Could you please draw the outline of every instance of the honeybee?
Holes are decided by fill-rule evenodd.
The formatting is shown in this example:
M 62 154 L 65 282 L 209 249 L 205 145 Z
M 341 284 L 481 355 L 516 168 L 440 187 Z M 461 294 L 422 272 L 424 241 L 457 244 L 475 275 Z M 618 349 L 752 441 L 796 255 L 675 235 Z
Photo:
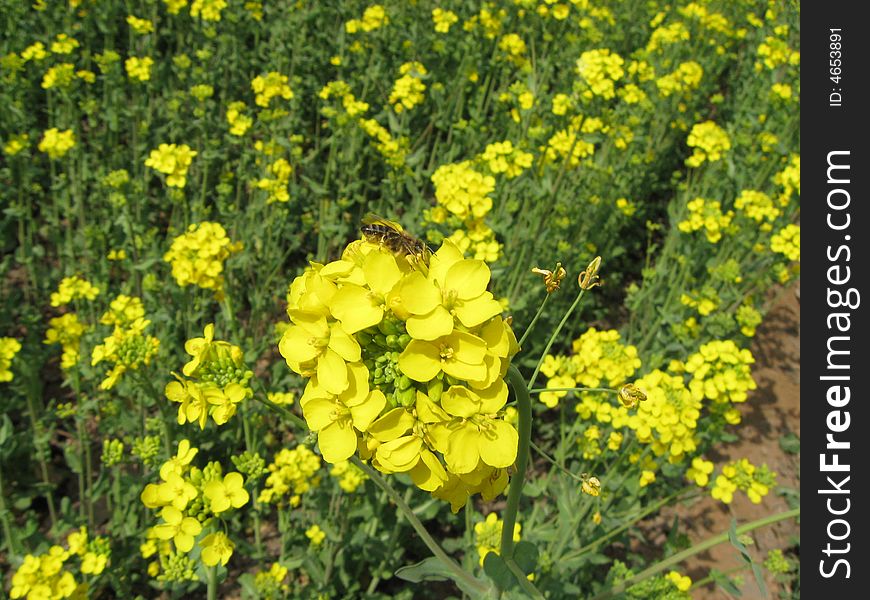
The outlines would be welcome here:
M 405 232 L 401 225 L 397 223 L 370 213 L 363 218 L 360 230 L 366 241 L 382 246 L 399 256 L 406 256 L 410 262 L 427 266 L 432 253 L 430 249 L 425 243 Z

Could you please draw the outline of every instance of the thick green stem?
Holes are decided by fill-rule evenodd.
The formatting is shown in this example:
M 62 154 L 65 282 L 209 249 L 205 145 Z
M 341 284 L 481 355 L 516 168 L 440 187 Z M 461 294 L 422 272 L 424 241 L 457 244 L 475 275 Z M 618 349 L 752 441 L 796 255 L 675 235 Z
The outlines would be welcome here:
M 467 587 L 482 595 L 488 591 L 486 586 L 480 581 L 467 572 L 449 556 L 432 536 L 428 532 L 424 526 L 398 492 L 373 468 L 355 456 L 350 459 L 354 464 L 365 472 L 374 483 L 384 491 L 397 506 L 431 552 L 444 563 L 457 579 L 462 581 Z
M 705 551 L 712 547 L 729 540 L 729 534 L 726 532 L 710 538 L 674 555 L 663 560 L 622 583 L 593 597 L 592 600 L 604 600 L 615 597 L 622 593 L 627 589 L 690 557 Z M 765 517 L 736 528 L 737 535 L 744 534 L 759 528 L 792 518 L 798 517 L 800 513 L 800 508 Z
M 516 396 L 517 402 L 519 439 L 516 463 L 517 471 L 511 479 L 503 522 L 502 536 L 500 547 L 500 554 L 504 559 L 512 558 L 514 549 L 513 532 L 524 482 L 525 474 L 528 462 L 531 439 L 531 401 L 525 381 L 515 366 L 511 365 L 508 370 L 507 376 Z
M 207 568 L 207 600 L 216 600 L 217 594 L 217 566 Z

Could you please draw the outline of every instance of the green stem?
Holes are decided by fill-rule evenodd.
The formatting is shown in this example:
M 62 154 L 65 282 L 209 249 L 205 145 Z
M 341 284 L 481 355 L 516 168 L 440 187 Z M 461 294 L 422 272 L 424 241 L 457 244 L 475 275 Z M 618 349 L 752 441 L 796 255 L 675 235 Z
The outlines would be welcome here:
M 297 416 L 287 409 L 267 399 L 265 396 L 255 395 L 256 399 L 268 407 L 268 408 L 289 420 L 295 425 L 300 428 L 307 431 L 308 429 L 308 425 L 304 420 Z
M 483 583 L 461 568 L 441 547 L 428 532 L 409 506 L 395 489 L 373 468 L 355 456 L 350 459 L 354 464 L 365 472 L 374 483 L 384 491 L 397 506 L 431 552 L 444 563 L 457 580 L 461 580 L 467 587 L 482 595 L 489 590 Z
M 529 581 L 513 559 L 514 545 L 513 534 L 527 467 L 530 450 L 531 438 L 531 421 L 532 415 L 531 402 L 525 380 L 515 366 L 511 365 L 508 370 L 507 376 L 517 398 L 519 439 L 516 465 L 517 471 L 511 479 L 503 520 L 502 533 L 499 554 L 506 562 L 508 566 L 515 575 L 520 586 L 534 597 L 543 598 L 541 594 Z
M 525 331 L 518 343 L 518 345 L 521 349 L 524 342 L 527 338 L 533 329 L 539 318 L 543 313 L 544 308 L 551 294 L 548 292 L 544 298 L 537 312 L 528 326 Z
M 551 336 L 538 362 L 531 378 L 528 384 L 527 389 L 531 390 L 533 387 L 543 362 L 545 358 L 548 354 L 556 338 L 575 309 L 584 295 L 585 290 L 581 289 L 574 302 L 565 314 L 557 327 Z
M 728 541 L 730 533 L 727 532 L 714 536 L 687 549 L 663 560 L 620 584 L 593 597 L 592 600 L 604 600 L 618 596 L 630 587 L 653 576 L 666 569 L 708 549 L 721 543 Z M 800 508 L 791 510 L 762 518 L 736 528 L 736 533 L 740 535 L 768 525 L 799 516 Z
M 217 594 L 217 566 L 207 568 L 207 600 L 216 600 Z
M 18 547 L 17 537 L 13 533 L 9 517 L 10 513 L 7 508 L 5 502 L 5 494 L 2 476 L 2 470 L 0 470 L 0 523 L 2 523 L 5 545 L 9 556 L 13 556 L 17 555 Z
M 571 391 L 580 392 L 603 392 L 616 394 L 620 391 L 609 388 L 596 388 L 574 387 L 570 388 L 537 388 L 529 390 L 529 394 L 533 394 L 545 392 Z

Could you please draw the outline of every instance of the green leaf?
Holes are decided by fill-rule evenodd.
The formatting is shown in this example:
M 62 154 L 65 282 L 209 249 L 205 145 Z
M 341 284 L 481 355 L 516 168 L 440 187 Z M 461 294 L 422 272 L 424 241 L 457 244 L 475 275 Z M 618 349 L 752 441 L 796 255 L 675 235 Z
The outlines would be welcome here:
M 510 589 L 516 585 L 516 580 L 513 574 L 501 556 L 495 552 L 489 552 L 484 559 L 484 571 L 500 590 Z
M 401 579 L 415 583 L 419 583 L 425 581 L 443 581 L 452 579 L 448 569 L 441 560 L 436 557 L 429 557 L 418 563 L 402 567 L 395 571 L 395 575 Z
M 785 453 L 796 455 L 800 453 L 800 438 L 793 433 L 789 433 L 779 439 L 779 446 Z
M 537 547 L 529 541 L 521 541 L 516 544 L 514 551 L 513 558 L 524 574 L 528 575 L 534 572 L 537 565 L 539 554 Z
M 710 576 L 716 585 L 718 586 L 728 593 L 736 597 L 742 597 L 742 593 L 731 578 L 715 569 L 710 570 Z

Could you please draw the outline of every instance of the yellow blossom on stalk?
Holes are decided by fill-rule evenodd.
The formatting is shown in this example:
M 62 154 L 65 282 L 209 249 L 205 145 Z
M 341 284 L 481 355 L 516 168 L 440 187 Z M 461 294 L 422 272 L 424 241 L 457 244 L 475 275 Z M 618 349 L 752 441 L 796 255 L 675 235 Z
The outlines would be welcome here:
M 229 103 L 227 108 L 226 117 L 230 127 L 229 134 L 236 136 L 243 136 L 253 124 L 253 117 L 242 113 L 246 108 L 246 104 L 240 101 Z
M 494 512 L 490 512 L 487 516 L 485 521 L 476 523 L 474 527 L 475 541 L 479 556 L 479 564 L 483 566 L 486 555 L 492 552 L 499 555 L 503 526 L 503 522 Z M 521 539 L 521 525 L 518 523 L 514 523 L 513 541 L 518 543 Z
M 7 382 L 13 380 L 13 374 L 10 368 L 12 360 L 21 348 L 21 344 L 17 339 L 9 337 L 2 337 L 0 340 L 0 382 Z
M 175 15 L 180 13 L 181 9 L 187 6 L 187 0 L 162 0 L 167 7 L 167 12 L 170 14 Z
M 285 582 L 289 570 L 277 562 L 272 564 L 268 571 L 259 571 L 254 577 L 254 585 L 260 597 L 265 599 L 282 598 L 289 594 L 290 588 Z
M 266 479 L 264 488 L 260 493 L 258 501 L 268 503 L 296 506 L 301 502 L 301 495 L 319 486 L 320 480 L 318 474 L 321 464 L 320 458 L 306 446 L 298 446 L 292 449 L 283 448 L 275 456 L 272 463 L 267 466 L 269 474 Z
M 193 158 L 198 154 L 185 144 L 176 145 L 161 143 L 157 149 L 153 150 L 145 161 L 145 165 L 154 169 L 166 175 L 166 184 L 170 187 L 184 188 L 186 184 L 186 178 L 188 170 Z
M 687 139 L 687 145 L 693 149 L 693 154 L 685 162 L 688 167 L 698 167 L 705 161 L 714 162 L 720 160 L 731 147 L 731 142 L 727 133 L 713 121 L 706 121 L 693 126 Z
M 651 53 L 663 50 L 667 46 L 690 40 L 690 33 L 685 24 L 680 21 L 676 21 L 668 25 L 659 26 L 652 32 L 646 47 L 646 52 Z
M 427 73 L 425 67 L 420 63 L 415 61 L 403 64 L 400 68 L 401 77 L 395 81 L 389 100 L 393 106 L 394 110 L 398 113 L 411 109 L 423 102 L 426 88 L 425 84 L 421 80 Z
M 783 255 L 791 261 L 800 261 L 800 225 L 790 224 L 774 234 L 771 238 L 770 247 L 772 251 Z
M 466 229 L 456 229 L 447 239 L 452 243 L 464 254 L 470 254 L 473 259 L 480 260 L 490 264 L 497 261 L 501 257 L 502 245 L 497 241 L 495 232 L 486 225 L 483 219 L 466 218 L 463 224 Z
M 280 97 L 286 100 L 290 100 L 295 96 L 289 84 L 289 76 L 276 72 L 269 72 L 258 76 L 253 79 L 251 85 L 255 95 L 255 102 L 257 106 L 268 107 L 273 97 Z
M 374 4 L 368 7 L 364 11 L 361 19 L 353 19 L 345 23 L 345 29 L 347 33 L 354 34 L 360 31 L 369 32 L 373 31 L 382 27 L 389 23 L 389 18 L 383 5 Z
M 108 390 L 112 388 L 122 374 L 129 370 L 136 370 L 141 365 L 148 365 L 159 348 L 159 341 L 156 337 L 145 335 L 144 331 L 151 321 L 139 317 L 128 323 L 117 323 L 112 334 L 104 339 L 102 344 L 95 346 L 92 352 L 91 366 L 95 366 L 104 360 L 113 363 L 113 367 L 108 373 L 106 378 L 100 385 L 100 389 Z
M 221 12 L 227 5 L 227 0 L 193 0 L 190 7 L 190 13 L 193 18 L 200 17 L 205 21 L 221 21 Z
M 387 164 L 395 168 L 403 167 L 405 163 L 405 158 L 409 151 L 409 141 L 406 137 L 394 138 L 387 129 L 382 126 L 374 119 L 359 119 L 358 123 L 363 131 L 374 140 L 373 145 L 377 150 L 386 160 Z
M 140 298 L 133 296 L 133 297 L 120 294 L 110 303 L 110 308 L 100 317 L 100 323 L 107 325 L 125 326 L 130 325 L 145 316 L 144 307 Z
M 640 403 L 635 414 L 628 421 L 628 426 L 635 431 L 638 441 L 644 444 L 650 444 L 656 456 L 666 455 L 670 463 L 680 463 L 686 455 L 694 452 L 698 441 L 695 435 L 698 420 L 700 416 L 701 402 L 684 384 L 682 377 L 674 376 L 658 370 L 654 370 L 636 382 L 637 387 L 643 390 L 648 400 Z
M 94 300 L 100 293 L 100 289 L 84 279 L 76 275 L 62 279 L 58 286 L 58 290 L 52 293 L 50 297 L 51 306 L 56 307 L 64 306 L 77 299 L 84 299 L 90 301 Z
M 44 342 L 46 344 L 60 344 L 62 348 L 61 367 L 67 369 L 74 367 L 78 361 L 80 348 L 80 339 L 88 327 L 79 321 L 76 313 L 67 313 L 62 316 L 50 319 Z
M 679 297 L 682 304 L 696 309 L 701 316 L 706 316 L 710 314 L 719 307 L 721 300 L 713 287 L 706 286 L 698 292 L 684 293 Z M 693 325 L 697 323 L 692 321 Z
M 292 392 L 269 392 L 267 395 L 267 399 L 272 402 L 280 406 L 288 406 L 294 404 L 295 400 L 295 394 Z
M 642 470 L 641 475 L 639 479 L 639 486 L 642 488 L 647 486 L 656 481 L 656 475 L 654 471 L 648 470 Z
M 47 70 L 43 78 L 41 85 L 42 89 L 62 88 L 66 88 L 72 83 L 74 76 L 74 65 L 70 63 L 63 63 L 51 67 Z
M 180 404 L 178 416 L 178 423 L 197 422 L 201 429 L 205 427 L 206 419 L 210 415 L 217 425 L 223 425 L 236 413 L 238 404 L 253 395 L 248 383 L 253 374 L 245 365 L 241 348 L 224 341 L 213 340 L 214 324 L 208 324 L 204 330 L 204 337 L 189 339 L 185 345 L 185 351 L 192 357 L 182 370 L 184 376 L 191 379 L 185 379 L 174 374 L 177 380 L 167 384 L 164 392 L 169 400 Z
M 433 9 L 431 14 L 435 31 L 439 33 L 448 33 L 451 26 L 458 21 L 458 16 L 452 11 L 439 8 Z
M 790 154 L 788 165 L 774 176 L 774 182 L 783 188 L 783 192 L 778 199 L 780 206 L 787 206 L 793 194 L 796 193 L 800 195 L 800 154 Z
M 153 24 L 150 20 L 139 18 L 134 15 L 127 15 L 126 22 L 136 34 L 146 34 L 151 33 L 155 30 Z
M 736 491 L 743 491 L 754 504 L 758 504 L 769 492 L 776 480 L 776 474 L 768 469 L 765 464 L 758 468 L 746 459 L 740 459 L 724 466 L 721 474 L 717 476 L 711 493 L 712 497 L 721 501 L 726 504 L 730 504 Z
M 749 391 L 756 389 L 756 384 L 751 375 L 751 366 L 755 361 L 749 349 L 741 349 L 731 340 L 715 340 L 701 346 L 698 352 L 690 356 L 685 362 L 685 370 L 692 378 L 688 386 L 695 400 L 709 399 L 715 403 L 736 403 L 745 402 Z
M 61 33 L 56 36 L 55 40 L 50 47 L 51 52 L 55 54 L 70 54 L 80 45 L 78 41 L 64 33 Z
M 491 210 L 493 199 L 488 195 L 495 190 L 495 178 L 475 171 L 470 160 L 463 162 L 443 165 L 437 168 L 431 177 L 435 190 L 436 201 L 451 213 L 463 219 L 472 216 L 479 218 L 484 216 Z
M 187 232 L 175 238 L 169 250 L 163 257 L 164 261 L 171 263 L 173 276 L 179 286 L 195 285 L 202 288 L 213 290 L 219 300 L 223 295 L 223 276 L 224 262 L 231 256 L 241 251 L 242 247 L 241 242 L 232 242 L 221 225 L 212 221 L 189 225 Z
M 735 314 L 735 319 L 741 327 L 741 333 L 748 337 L 753 337 L 756 331 L 756 327 L 762 323 L 762 315 L 751 305 L 745 304 L 739 307 Z
M 129 57 L 125 62 L 125 69 L 130 79 L 142 82 L 150 80 L 151 76 L 151 69 L 153 65 L 153 59 L 149 57 L 145 57 L 141 58 L 137 57 Z
M 498 48 L 506 54 L 508 60 L 518 67 L 522 67 L 530 63 L 525 56 L 527 49 L 526 44 L 518 34 L 514 33 L 510 33 L 503 36 L 499 41 Z
M 347 493 L 354 493 L 358 488 L 364 484 L 368 477 L 359 467 L 348 461 L 341 461 L 333 464 L 330 470 L 330 475 L 338 479 L 339 487 Z
M 742 190 L 740 194 L 736 199 L 734 205 L 737 210 L 742 214 L 751 219 L 761 224 L 760 228 L 763 232 L 772 230 L 772 223 L 781 213 L 772 200 L 767 194 L 756 190 Z
M 232 508 L 239 508 L 247 504 L 249 498 L 249 494 L 244 488 L 244 478 L 239 472 L 234 472 L 226 475 L 222 481 L 218 480 L 214 480 L 207 483 L 203 489 L 203 497 L 210 502 L 210 508 L 216 515 Z
M 723 231 L 729 227 L 734 215 L 733 210 L 722 214 L 720 202 L 701 198 L 696 198 L 688 202 L 687 206 L 689 214 L 687 219 L 678 223 L 678 229 L 683 232 L 692 232 L 704 229 L 707 240 L 712 243 L 716 243 L 721 239 Z
M 21 133 L 19 134 L 10 136 L 6 141 L 3 147 L 3 152 L 8 156 L 15 156 L 28 147 L 30 136 L 26 133 Z
M 45 45 L 41 42 L 37 41 L 32 44 L 21 51 L 21 58 L 25 61 L 40 61 L 47 57 L 48 53 L 45 48 Z
M 567 129 L 559 130 L 548 140 L 547 145 L 540 149 L 545 152 L 547 160 L 554 163 L 556 160 L 569 158 L 569 166 L 574 167 L 579 165 L 582 159 L 589 157 L 594 153 L 595 148 L 593 144 L 578 136 L 577 131 L 573 129 Z
M 201 557 L 204 565 L 211 567 L 218 565 L 216 564 L 226 565 L 232 555 L 235 545 L 222 531 L 205 536 L 198 544 L 202 549 Z
M 256 183 L 256 187 L 268 193 L 267 203 L 280 202 L 288 202 L 290 198 L 288 187 L 293 171 L 292 165 L 285 159 L 279 158 L 266 168 L 268 174 L 272 177 L 266 177 L 259 179 Z
M 316 547 L 322 543 L 326 537 L 326 535 L 317 524 L 314 524 L 305 531 L 305 536 L 310 540 L 311 546 Z
M 557 93 L 552 100 L 552 113 L 558 116 L 562 116 L 566 114 L 569 109 L 573 108 L 573 103 L 570 97 L 563 93 Z
M 674 94 L 691 92 L 697 88 L 702 80 L 704 71 L 700 64 L 694 61 L 687 61 L 682 63 L 672 72 L 662 76 L 656 80 L 656 86 L 661 96 L 667 98 Z
M 664 577 L 673 583 L 680 592 L 688 592 L 692 585 L 692 581 L 690 577 L 685 575 L 682 575 L 676 571 L 671 571 Z
M 533 159 L 533 155 L 514 147 L 510 140 L 503 141 L 489 144 L 478 158 L 484 162 L 493 174 L 499 174 L 504 173 L 508 179 L 512 179 L 518 176 L 526 169 L 532 166 Z
M 506 469 L 517 457 L 517 432 L 502 418 L 508 388 L 502 379 L 511 356 L 517 351 L 515 339 L 500 315 L 501 306 L 487 290 L 490 272 L 482 261 L 464 259 L 460 251 L 448 241 L 424 262 L 407 261 L 381 245 L 360 241 L 349 244 L 339 260 L 323 265 L 315 265 L 292 283 L 287 308 L 291 322 L 278 347 L 291 369 L 310 378 L 300 402 L 308 426 L 317 433 L 322 456 L 330 463 L 343 462 L 357 452 L 383 473 L 407 472 L 418 487 L 450 501 L 454 511 L 462 507 L 470 494 L 478 492 L 491 499 L 507 485 Z
M 619 55 L 607 49 L 596 49 L 583 52 L 577 63 L 577 71 L 584 80 L 589 89 L 584 93 L 585 97 L 599 96 L 605 99 L 613 98 L 615 94 L 614 84 L 624 75 L 623 65 L 624 61 Z
M 50 547 L 46 552 L 37 555 L 29 554 L 25 555 L 21 564 L 15 571 L 11 578 L 11 588 L 9 592 L 11 598 L 27 598 L 28 600 L 64 598 L 83 598 L 87 596 L 89 587 L 86 582 L 77 582 L 72 572 L 74 567 L 68 563 L 75 554 L 58 545 Z
M 50 159 L 56 159 L 61 158 L 66 155 L 68 151 L 76 145 L 76 140 L 74 132 L 70 129 L 61 131 L 56 128 L 50 128 L 44 132 L 43 138 L 38 145 L 38 149 L 42 152 L 48 154 Z
M 695 457 L 692 461 L 691 466 L 686 473 L 686 478 L 700 487 L 706 487 L 709 482 L 709 478 L 714 469 L 714 464 L 699 457 Z

